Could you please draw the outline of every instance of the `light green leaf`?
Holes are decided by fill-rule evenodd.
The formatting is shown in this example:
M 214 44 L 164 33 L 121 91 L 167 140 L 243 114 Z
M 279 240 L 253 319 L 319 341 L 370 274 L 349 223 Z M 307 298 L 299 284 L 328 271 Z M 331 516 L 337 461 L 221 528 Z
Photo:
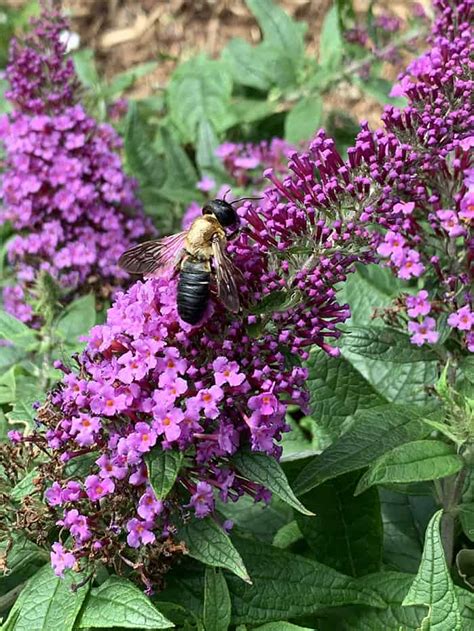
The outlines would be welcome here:
M 116 576 L 112 576 L 99 587 L 92 590 L 83 607 L 78 628 L 103 628 L 118 627 L 130 629 L 164 629 L 174 627 L 173 623 L 165 618 L 139 588 L 126 578 Z
M 462 527 L 464 532 L 469 539 L 474 542 L 474 503 L 466 503 L 459 506 L 459 514 Z
M 247 583 L 252 583 L 241 557 L 233 545 L 229 537 L 217 523 L 208 517 L 203 519 L 192 519 L 184 528 L 179 531 L 179 538 L 185 543 L 190 556 L 207 565 L 214 567 L 219 567 L 227 569 Z
M 126 90 L 132 86 L 138 78 L 145 76 L 157 68 L 158 64 L 155 62 L 146 62 L 132 67 L 121 73 L 114 75 L 105 90 L 108 99 L 114 99 L 118 97 Z
M 350 420 L 357 411 L 380 407 L 388 403 L 353 366 L 343 357 L 331 358 L 323 350 L 312 350 L 306 364 L 309 371 L 307 386 L 310 393 L 310 407 L 312 415 L 320 426 L 334 437 L 339 436 L 345 428 L 346 423 Z
M 230 624 L 231 616 L 231 604 L 229 592 L 225 578 L 221 570 L 207 567 L 205 573 L 204 598 L 204 607 L 203 620 L 206 631 L 227 631 Z
M 234 124 L 234 120 L 229 111 L 229 106 L 232 89 L 232 79 L 225 63 L 218 61 L 211 61 L 201 54 L 184 63 L 180 64 L 174 72 L 168 85 L 167 98 L 171 118 L 186 140 L 193 141 L 197 140 L 197 132 L 200 121 L 207 120 L 212 123 L 217 131 L 223 131 Z
M 426 605 L 429 609 L 427 616 L 423 619 L 422 628 L 432 631 L 462 631 L 461 614 L 453 583 L 446 564 L 440 533 L 440 525 L 442 513 L 440 509 L 431 519 L 426 532 L 423 554 L 419 570 L 407 595 L 403 601 L 403 606 L 418 605 Z
M 202 173 L 213 173 L 222 171 L 222 166 L 219 159 L 216 154 L 216 150 L 219 145 L 219 141 L 216 134 L 212 123 L 206 120 L 202 120 L 199 124 L 198 129 L 198 135 L 196 151 L 196 161 Z
M 287 56 L 292 62 L 293 67 L 297 70 L 304 59 L 304 49 L 303 26 L 295 22 L 286 14 L 284 10 L 271 0 L 246 0 L 247 6 L 256 18 L 263 33 L 265 43 L 270 45 Z
M 437 508 L 432 496 L 419 496 L 396 492 L 383 488 L 379 488 L 384 537 L 383 556 L 384 563 L 393 569 L 416 573 L 422 556 L 424 534 L 428 521 Z
M 313 628 L 303 627 L 287 622 L 283 621 L 278 621 L 265 624 L 261 626 L 254 628 L 253 631 L 317 631 Z
M 72 631 L 77 617 L 88 592 L 88 584 L 73 592 L 71 588 L 72 584 L 78 582 L 82 577 L 69 571 L 63 580 L 55 576 L 49 564 L 37 572 L 29 581 L 21 593 L 9 616 L 18 616 L 14 625 L 14 631 Z
M 238 452 L 231 460 L 239 472 L 248 479 L 262 485 L 270 490 L 282 500 L 290 506 L 305 515 L 313 516 L 314 515 L 311 511 L 307 510 L 295 496 L 281 467 L 275 459 L 265 454 L 254 452 L 250 453 L 242 452 Z
M 383 536 L 379 498 L 376 489 L 372 489 L 357 498 L 353 496 L 360 474 L 350 473 L 320 485 L 304 496 L 305 503 L 316 513 L 316 517 L 310 519 L 301 515 L 295 517 L 302 533 L 311 549 L 316 560 L 348 575 L 361 576 L 379 570 L 382 556 L 382 542 Z
M 96 322 L 96 315 L 95 298 L 93 294 L 80 297 L 67 306 L 57 322 L 57 330 L 67 342 L 72 344 L 76 343 L 79 336 L 86 335 Z
M 72 56 L 76 72 L 82 84 L 88 88 L 92 88 L 96 89 L 100 84 L 100 80 L 94 58 L 94 51 L 88 48 L 84 48 L 73 52 Z
M 333 6 L 326 14 L 324 19 L 320 36 L 319 53 L 319 63 L 327 69 L 333 71 L 338 68 L 342 60 L 344 44 L 342 35 L 340 29 L 337 7 Z
M 321 126 L 323 110 L 323 103 L 321 97 L 314 95 L 300 100 L 290 111 L 286 117 L 285 122 L 285 138 L 288 142 L 296 144 L 301 141 L 306 141 L 312 138 L 315 133 Z
M 235 38 L 228 43 L 222 54 L 222 58 L 226 63 L 231 73 L 233 80 L 238 84 L 255 88 L 264 91 L 268 91 L 272 85 L 276 83 L 275 77 L 271 73 L 271 66 L 274 60 L 274 50 L 265 45 L 253 46 L 243 39 Z
M 20 321 L 4 311 L 0 310 L 0 338 L 10 341 L 17 346 L 31 351 L 37 344 L 36 332 Z
M 272 545 L 278 548 L 284 549 L 290 546 L 303 538 L 303 535 L 298 525 L 298 522 L 295 520 L 287 524 L 286 524 L 279 529 L 273 538 Z
M 359 579 L 353 579 L 317 562 L 262 543 L 235 537 L 233 541 L 241 554 L 252 578 L 253 585 L 247 585 L 229 575 L 227 580 L 232 602 L 232 624 L 258 624 L 312 614 L 322 609 L 354 604 L 376 607 L 386 606 L 372 588 L 368 589 L 359 583 Z
M 401 406 L 390 404 L 370 410 L 363 410 L 356 414 L 353 425 L 344 435 L 329 447 L 319 456 L 314 457 L 310 462 L 301 472 L 294 484 L 295 491 L 299 496 L 325 481 L 347 472 L 360 469 L 372 463 L 374 459 L 399 445 L 424 437 L 429 433 L 429 429 L 422 419 L 430 412 L 417 406 Z
M 405 483 L 439 479 L 452 475 L 461 469 L 464 463 L 462 458 L 455 453 L 452 446 L 438 440 L 419 440 L 401 445 L 377 459 L 363 476 L 358 484 L 355 494 L 361 493 L 371 486 L 377 484 L 390 484 Z
M 183 457 L 183 453 L 173 450 L 164 450 L 160 448 L 154 448 L 145 458 L 149 480 L 157 499 L 164 499 L 168 494 L 172 488 L 176 480 L 182 463 Z

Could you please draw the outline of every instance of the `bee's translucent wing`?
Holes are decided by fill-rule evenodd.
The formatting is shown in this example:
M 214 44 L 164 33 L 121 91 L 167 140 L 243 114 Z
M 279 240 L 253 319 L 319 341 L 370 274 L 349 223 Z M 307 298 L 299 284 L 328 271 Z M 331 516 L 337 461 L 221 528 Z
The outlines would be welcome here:
M 118 262 L 121 267 L 130 273 L 148 275 L 158 272 L 163 273 L 173 268 L 178 264 L 183 252 L 187 230 L 174 235 L 142 243 L 131 248 L 122 254 Z
M 235 279 L 236 272 L 233 263 L 228 257 L 225 251 L 225 241 L 216 236 L 212 240 L 212 247 L 217 284 L 218 298 L 226 308 L 233 312 L 238 312 L 240 307 L 239 297 L 237 285 Z

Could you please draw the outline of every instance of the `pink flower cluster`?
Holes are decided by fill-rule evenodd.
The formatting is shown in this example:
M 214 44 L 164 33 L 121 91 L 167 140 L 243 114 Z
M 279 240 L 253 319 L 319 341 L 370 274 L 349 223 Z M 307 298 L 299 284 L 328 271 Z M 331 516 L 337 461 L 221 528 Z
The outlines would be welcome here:
M 135 195 L 135 183 L 124 175 L 118 153 L 122 143 L 111 126 L 97 124 L 76 101 L 77 85 L 72 61 L 66 58 L 60 35 L 67 25 L 57 14 L 44 14 L 22 44 L 13 42 L 7 74 L 11 87 L 7 95 L 13 105 L 13 113 L 0 119 L 0 136 L 6 151 L 6 161 L 1 183 L 3 203 L 0 222 L 10 221 L 17 234 L 8 244 L 8 259 L 16 273 L 16 284 L 4 289 L 3 296 L 6 309 L 24 321 L 30 321 L 33 316 L 28 300 L 28 293 L 40 269 L 46 271 L 57 280 L 68 296 L 93 290 L 107 294 L 127 278 L 117 265 L 117 260 L 124 248 L 151 231 L 151 224 L 145 218 Z

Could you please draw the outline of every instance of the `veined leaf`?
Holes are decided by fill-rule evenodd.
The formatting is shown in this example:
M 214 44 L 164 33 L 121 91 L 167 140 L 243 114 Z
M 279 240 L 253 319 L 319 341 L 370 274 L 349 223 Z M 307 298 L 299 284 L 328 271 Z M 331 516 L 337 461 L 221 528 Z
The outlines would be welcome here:
M 213 568 L 206 568 L 205 574 L 204 597 L 204 609 L 203 620 L 206 631 L 227 631 L 230 624 L 231 616 L 231 602 L 226 580 L 221 570 Z
M 418 573 L 413 582 L 408 593 L 403 601 L 403 606 L 418 605 L 426 605 L 429 609 L 427 614 L 422 623 L 422 628 L 432 631 L 462 631 L 461 614 L 453 583 L 447 567 L 440 532 L 440 525 L 442 512 L 440 509 L 431 519 L 426 532 L 423 554 Z
M 321 126 L 323 110 L 323 103 L 320 96 L 314 95 L 300 100 L 290 111 L 286 117 L 285 122 L 285 139 L 292 143 L 297 143 L 304 140 L 311 139 L 316 132 Z
M 16 616 L 16 621 L 13 628 L 16 631 L 73 631 L 75 622 L 89 589 L 88 585 L 83 586 L 74 592 L 71 589 L 72 583 L 80 581 L 80 576 L 69 571 L 64 579 L 55 576 L 49 564 L 48 564 L 31 577 L 19 597 L 10 613 L 10 617 Z
M 90 329 L 96 324 L 96 310 L 95 299 L 92 293 L 81 297 L 75 300 L 70 304 L 66 308 L 61 315 L 57 322 L 56 328 L 66 341 L 72 344 L 76 343 L 78 337 L 87 334 Z
M 0 338 L 11 342 L 18 347 L 32 350 L 37 344 L 36 332 L 20 321 L 4 311 L 0 310 Z
M 336 70 L 339 66 L 342 60 L 343 51 L 344 45 L 340 27 L 338 14 L 336 6 L 332 6 L 325 16 L 323 23 L 320 37 L 319 52 L 319 64 L 332 71 Z
M 464 463 L 462 458 L 454 452 L 453 448 L 446 443 L 435 440 L 420 440 L 400 445 L 376 460 L 362 477 L 355 492 L 356 495 L 363 492 L 372 485 L 385 483 L 392 484 L 414 482 L 437 479 L 452 475 L 461 469 Z
M 429 432 L 428 426 L 423 422 L 423 418 L 431 412 L 417 406 L 401 406 L 390 404 L 370 410 L 364 410 L 356 414 L 353 425 L 344 435 L 324 451 L 321 455 L 314 457 L 310 463 L 301 471 L 294 484 L 295 492 L 300 496 L 325 481 L 347 472 L 356 470 L 371 464 L 373 460 L 397 446 L 426 436 Z
M 183 457 L 183 453 L 173 450 L 164 450 L 160 448 L 154 448 L 145 458 L 149 480 L 157 499 L 164 499 L 168 494 L 172 488 L 176 480 L 182 463 Z
M 165 629 L 174 627 L 173 623 L 165 618 L 139 588 L 126 578 L 117 576 L 112 576 L 96 589 L 92 590 L 83 607 L 78 628 L 102 628 L 119 627 L 129 629 Z
M 382 557 L 382 541 L 383 535 L 378 492 L 373 488 L 358 497 L 353 496 L 360 474 L 350 473 L 320 485 L 304 496 L 305 503 L 317 514 L 311 519 L 297 514 L 296 519 L 301 531 L 312 551 L 315 559 L 347 575 L 360 576 L 379 570 Z
M 194 519 L 187 524 L 184 528 L 179 531 L 179 537 L 186 545 L 189 555 L 207 565 L 214 567 L 226 568 L 248 584 L 252 582 L 245 567 L 241 557 L 233 545 L 229 537 L 219 525 L 209 517 L 202 519 Z
M 264 91 L 269 90 L 271 86 L 275 84 L 275 80 L 270 71 L 269 64 L 274 53 L 272 49 L 263 45 L 253 46 L 245 40 L 238 38 L 234 38 L 228 43 L 222 54 L 222 58 L 226 63 L 232 75 L 233 80 L 238 84 L 255 88 Z
M 126 162 L 133 175 L 137 178 L 142 187 L 154 187 L 158 188 L 163 184 L 166 174 L 163 161 L 154 150 L 150 137 L 150 133 L 145 124 L 140 116 L 136 103 L 129 101 L 128 110 L 126 120 L 124 143 Z
M 459 514 L 462 527 L 464 532 L 469 539 L 474 542 L 474 503 L 468 503 L 466 504 L 461 504 L 459 507 Z
M 296 497 L 291 488 L 284 473 L 279 464 L 275 459 L 265 454 L 255 452 L 251 453 L 239 452 L 232 457 L 232 462 L 241 474 L 252 481 L 264 486 L 293 508 L 301 513 L 312 517 L 314 514 L 303 506 Z

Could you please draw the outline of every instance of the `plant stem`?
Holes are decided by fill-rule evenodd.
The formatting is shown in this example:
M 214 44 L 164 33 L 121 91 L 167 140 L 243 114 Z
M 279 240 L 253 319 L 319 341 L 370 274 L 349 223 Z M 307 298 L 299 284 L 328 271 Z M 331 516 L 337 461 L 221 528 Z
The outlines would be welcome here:
M 457 506 L 461 498 L 466 477 L 469 469 L 465 466 L 458 474 L 447 479 L 443 485 L 442 503 L 444 512 L 442 517 L 441 526 L 441 538 L 447 564 L 451 567 L 453 560 L 454 538 L 456 511 Z

